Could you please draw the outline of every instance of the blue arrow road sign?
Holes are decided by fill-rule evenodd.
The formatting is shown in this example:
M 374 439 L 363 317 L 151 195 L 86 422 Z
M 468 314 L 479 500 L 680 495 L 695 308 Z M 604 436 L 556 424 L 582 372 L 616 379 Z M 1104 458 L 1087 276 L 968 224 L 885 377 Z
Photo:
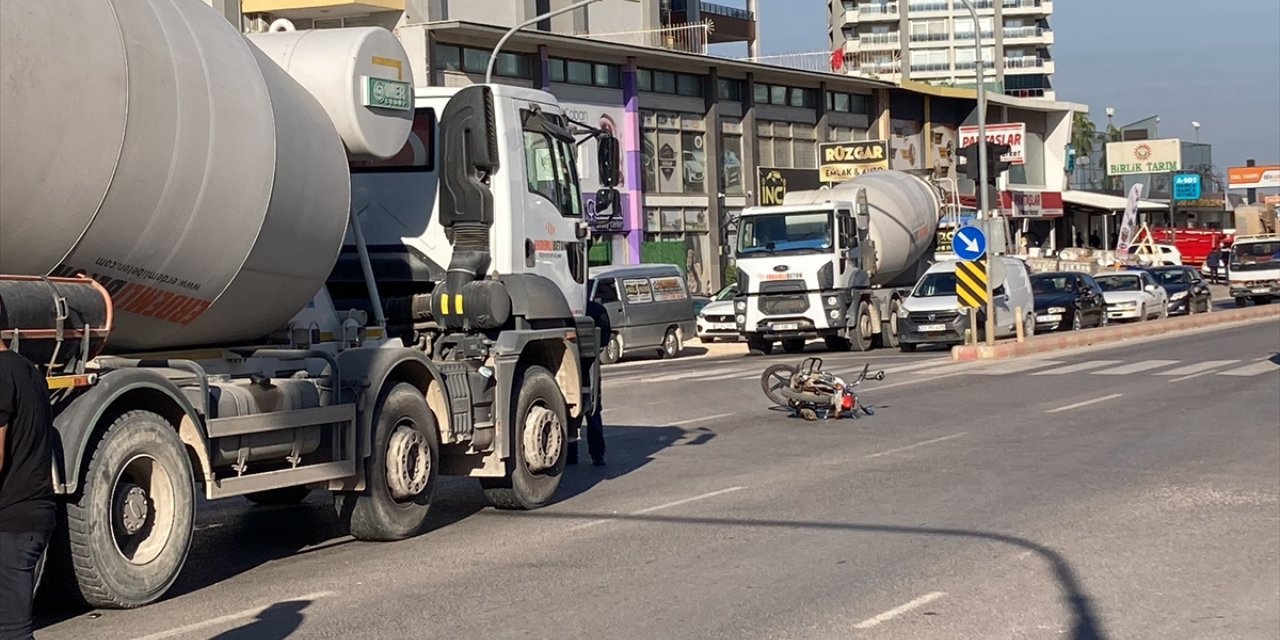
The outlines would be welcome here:
M 953 241 L 953 251 L 961 261 L 975 261 L 981 258 L 987 251 L 987 240 L 982 230 L 976 227 L 963 227 L 956 231 Z

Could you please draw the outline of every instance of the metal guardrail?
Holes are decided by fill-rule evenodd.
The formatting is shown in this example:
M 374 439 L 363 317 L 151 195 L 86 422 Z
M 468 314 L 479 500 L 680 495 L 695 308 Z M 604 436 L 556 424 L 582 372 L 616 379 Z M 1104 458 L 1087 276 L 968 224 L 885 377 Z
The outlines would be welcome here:
M 754 21 L 756 16 L 750 11 L 744 9 L 711 3 L 705 2 L 700 3 L 700 12 L 708 14 L 717 15 L 749 21 Z
M 575 37 L 596 40 L 606 40 L 614 43 L 699 54 L 706 54 L 713 25 L 709 20 L 698 23 L 688 23 L 654 29 L 604 33 L 577 33 Z

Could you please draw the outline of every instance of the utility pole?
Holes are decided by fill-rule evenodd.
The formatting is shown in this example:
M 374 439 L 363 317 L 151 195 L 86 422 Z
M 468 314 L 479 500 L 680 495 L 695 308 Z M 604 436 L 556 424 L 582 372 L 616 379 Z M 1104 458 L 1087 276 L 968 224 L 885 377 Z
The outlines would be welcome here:
M 984 72 L 984 62 L 982 56 L 982 39 L 979 18 L 976 10 L 970 0 L 960 0 L 968 10 L 972 18 L 975 34 L 974 46 L 975 50 L 977 97 L 979 179 L 978 184 L 979 194 L 980 217 L 986 219 L 990 212 L 988 186 L 987 142 L 986 133 L 986 96 Z M 987 308 L 985 324 L 987 343 L 993 345 L 995 330 L 993 289 L 991 244 L 989 241 L 987 255 Z M 988 222 L 988 237 L 995 237 L 993 224 Z

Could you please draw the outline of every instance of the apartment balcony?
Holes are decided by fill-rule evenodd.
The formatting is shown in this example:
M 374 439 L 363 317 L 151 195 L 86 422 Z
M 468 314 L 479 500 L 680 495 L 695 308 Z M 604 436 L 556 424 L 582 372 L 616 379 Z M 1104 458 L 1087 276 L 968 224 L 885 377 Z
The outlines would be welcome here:
M 319 20 L 368 15 L 372 13 L 391 11 L 405 11 L 406 0 L 242 0 L 241 9 L 244 14 L 268 14 L 274 17 L 304 20 Z
M 891 3 L 868 3 L 858 5 L 858 21 L 862 22 L 881 21 L 891 20 L 896 22 L 900 17 L 899 3 L 893 2 Z
M 699 23 L 670 25 L 655 29 L 602 33 L 574 33 L 575 37 L 636 46 L 698 54 L 706 54 L 708 46 L 712 41 L 713 25 L 709 19 Z
M 951 0 L 914 0 L 908 3 L 908 10 L 910 14 L 949 12 L 953 9 Z
M 1054 33 L 1051 29 L 1034 26 L 1029 27 L 1007 27 L 1003 29 L 1003 38 L 1006 45 L 1030 44 L 1039 45 L 1048 45 L 1054 43 Z
M 1037 98 L 1049 100 L 1056 100 L 1056 94 L 1054 90 L 1050 88 L 1025 88 L 1021 89 L 1005 88 L 1003 93 L 1008 96 L 1023 98 Z
M 861 51 L 878 50 L 896 50 L 901 48 L 901 40 L 900 33 L 896 32 L 889 33 L 868 33 L 860 34 L 854 39 L 847 41 L 855 44 L 854 49 Z
M 950 62 L 945 63 L 935 63 L 913 64 L 909 65 L 910 74 L 913 79 L 918 79 L 925 80 L 951 76 L 953 73 L 953 68 Z
M 950 33 L 928 33 L 922 34 L 912 33 L 909 38 L 911 43 L 919 43 L 927 45 L 928 43 L 945 44 L 951 41 L 952 37 Z
M 895 61 L 891 62 L 864 62 L 859 64 L 855 67 L 855 71 L 865 74 L 884 75 L 900 74 L 902 66 L 900 62 Z
M 1054 61 L 1050 59 L 1046 59 L 1033 56 L 1025 56 L 1021 57 L 1005 58 L 1004 63 L 1005 74 L 1031 73 L 1049 75 L 1054 74 Z
M 954 65 L 955 70 L 976 70 L 977 66 L 976 61 L 957 61 Z M 984 69 L 993 71 L 995 68 L 994 62 L 990 60 L 985 60 L 983 65 Z
M 1002 0 L 1002 15 L 1036 15 L 1040 16 L 1053 14 L 1053 5 L 1052 0 Z
M 972 42 L 975 38 L 975 32 L 956 32 L 953 37 L 957 41 L 961 41 Z M 982 31 L 981 37 L 984 42 L 990 41 L 994 41 L 995 37 L 994 30 L 990 31 Z

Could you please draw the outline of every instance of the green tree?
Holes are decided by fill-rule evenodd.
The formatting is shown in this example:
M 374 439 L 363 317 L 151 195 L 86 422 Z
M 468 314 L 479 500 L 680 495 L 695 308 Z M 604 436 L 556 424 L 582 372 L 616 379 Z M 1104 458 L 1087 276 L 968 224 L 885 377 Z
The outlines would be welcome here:
M 1094 142 L 1097 136 L 1096 127 L 1087 113 L 1076 112 L 1073 117 L 1071 143 L 1076 151 L 1077 157 L 1092 157 L 1094 149 Z

